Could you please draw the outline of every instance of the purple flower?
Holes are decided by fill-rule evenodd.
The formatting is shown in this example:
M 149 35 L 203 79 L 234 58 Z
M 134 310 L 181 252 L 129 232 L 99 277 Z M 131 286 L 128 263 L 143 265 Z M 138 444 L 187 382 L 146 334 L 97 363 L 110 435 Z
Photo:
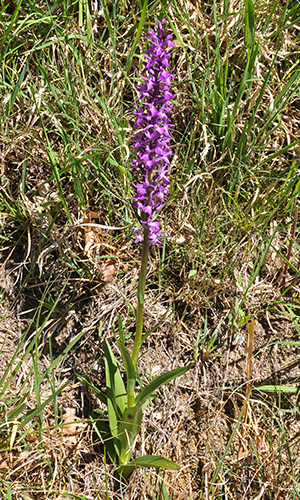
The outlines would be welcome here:
M 169 130 L 172 125 L 169 116 L 171 108 L 170 101 L 173 97 L 171 90 L 172 71 L 167 71 L 171 54 L 168 49 L 174 46 L 171 41 L 172 35 L 166 36 L 165 31 L 166 20 L 164 18 L 158 25 L 158 33 L 150 29 L 146 38 L 150 40 L 150 46 L 145 55 L 142 83 L 138 89 L 139 93 L 139 110 L 134 112 L 137 118 L 135 124 L 137 131 L 133 137 L 135 141 L 136 157 L 131 164 L 134 180 L 133 184 L 135 191 L 133 206 L 141 212 L 141 228 L 135 231 L 136 237 L 135 242 L 142 242 L 144 238 L 144 229 L 148 229 L 149 244 L 163 245 L 159 238 L 162 234 L 159 222 L 153 220 L 164 205 L 169 192 L 170 181 L 168 177 L 172 152 L 168 144 L 171 140 Z

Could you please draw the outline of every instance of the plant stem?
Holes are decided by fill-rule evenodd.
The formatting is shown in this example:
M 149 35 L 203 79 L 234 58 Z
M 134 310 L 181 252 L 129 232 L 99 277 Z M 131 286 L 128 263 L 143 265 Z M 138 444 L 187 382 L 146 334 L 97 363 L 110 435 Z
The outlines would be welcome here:
M 141 266 L 139 278 L 138 299 L 137 312 L 136 327 L 136 331 L 133 349 L 132 354 L 132 359 L 135 370 L 136 368 L 138 359 L 139 351 L 141 344 L 142 339 L 143 323 L 143 318 L 144 296 L 146 279 L 148 258 L 149 250 L 149 229 L 146 225 L 144 228 L 144 237 L 142 249 Z
M 133 384 L 132 381 L 127 381 L 127 404 L 128 408 L 133 408 L 131 407 L 135 406 L 135 398 L 134 394 L 135 384 L 135 380 Z

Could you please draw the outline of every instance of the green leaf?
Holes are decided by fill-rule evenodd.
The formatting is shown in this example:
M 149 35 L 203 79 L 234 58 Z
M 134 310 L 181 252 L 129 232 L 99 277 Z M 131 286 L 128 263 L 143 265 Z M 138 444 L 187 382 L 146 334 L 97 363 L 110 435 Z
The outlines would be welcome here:
M 265 94 L 265 90 L 271 77 L 274 65 L 276 61 L 276 56 L 273 60 L 268 72 L 264 77 L 264 78 L 259 95 L 257 99 L 249 120 L 246 120 L 243 129 L 241 136 L 239 140 L 239 144 L 237 150 L 237 157 L 242 157 L 242 155 L 246 155 L 246 156 L 251 154 L 251 148 L 248 147 L 249 143 L 247 138 L 249 138 L 255 122 L 255 118 L 257 117 L 257 111 L 262 101 Z
M 158 469 L 163 468 L 171 470 L 180 470 L 180 466 L 177 464 L 167 459 L 158 456 L 152 455 L 144 455 L 146 456 L 139 457 L 132 462 L 126 465 L 122 466 L 117 469 L 117 473 L 123 477 L 123 478 L 127 479 L 135 469 L 140 467 L 145 468 L 149 468 L 154 467 Z
M 6 123 L 6 120 L 10 113 L 18 94 L 26 74 L 28 67 L 29 58 L 27 58 L 27 59 L 22 70 L 19 78 L 12 92 L 8 103 L 4 114 L 4 120 Z
M 121 342 L 123 345 L 125 344 L 124 331 L 123 325 L 122 318 L 119 314 L 118 317 L 118 328 Z
M 120 444 L 120 450 L 119 459 L 120 463 L 125 464 L 127 463 L 131 455 L 130 449 L 136 436 L 139 434 L 141 428 L 142 416 L 142 407 L 141 403 L 139 403 L 133 407 L 127 408 L 124 412 L 121 422 L 118 427 L 118 436 Z
M 106 405 L 107 405 L 107 398 L 105 394 L 91 383 L 88 381 L 83 377 L 77 374 L 76 373 L 77 378 L 82 382 L 88 386 L 94 393 L 98 399 Z
M 70 381 L 66 381 L 61 387 L 51 394 L 51 396 L 47 398 L 44 402 L 40 404 L 35 408 L 31 411 L 27 412 L 24 416 L 24 419 L 19 423 L 18 430 L 19 431 L 25 427 L 30 421 L 34 419 L 36 415 L 42 411 L 47 405 L 53 401 L 55 397 L 59 395 L 68 385 Z
M 19 15 L 19 11 L 23 0 L 20 0 L 17 5 L 11 18 L 10 23 L 4 34 L 1 35 L 1 38 L 0 51 L 2 51 L 2 49 L 8 37 L 11 36 L 11 31 L 14 25 L 17 21 L 17 19 Z
M 120 349 L 122 356 L 123 363 L 126 371 L 128 388 L 133 390 L 132 391 L 133 393 L 134 389 L 136 381 L 136 371 L 133 364 L 131 357 L 125 345 L 118 341 L 118 345 Z
M 61 175 L 60 170 L 57 165 L 57 162 L 60 166 L 60 160 L 56 153 L 52 150 L 51 143 L 49 139 L 46 127 L 41 113 L 39 109 L 33 89 L 31 88 L 32 97 L 41 121 L 41 125 L 46 139 L 47 144 L 46 147 L 53 174 L 56 181 L 61 201 L 65 209 L 68 220 L 71 225 L 73 223 L 72 218 L 70 214 L 66 198 L 65 197 L 63 188 L 61 180 Z
M 241 301 L 239 306 L 241 310 L 242 308 L 247 295 L 248 291 L 252 285 L 259 273 L 264 263 L 270 247 L 274 238 L 277 233 L 279 226 L 277 226 L 271 235 L 268 242 L 267 242 L 261 258 L 257 257 L 256 261 L 253 267 L 252 273 L 253 273 L 250 277 L 248 284 Z
M 101 0 L 102 8 L 103 6 L 103 11 L 106 22 L 110 37 L 112 42 L 114 42 L 115 39 L 114 32 L 111 22 L 111 17 L 107 4 L 106 0 Z
M 80 178 L 80 162 L 70 154 L 69 153 L 69 158 L 71 174 L 72 176 L 75 193 L 76 195 L 81 208 L 85 211 L 85 204 L 86 202 L 84 194 L 82 190 L 82 182 Z M 73 86 L 73 81 L 72 84 Z
M 286 386 L 278 385 L 265 385 L 263 386 L 256 386 L 252 388 L 258 390 L 260 390 L 258 391 L 269 393 L 281 392 L 286 393 L 297 393 L 299 392 L 299 388 L 297 387 Z
M 128 72 L 131 66 L 132 61 L 134 54 L 135 49 L 138 42 L 140 38 L 142 30 L 144 23 L 146 11 L 147 10 L 148 0 L 144 0 L 143 8 L 138 26 L 137 33 L 134 41 L 131 47 L 130 51 L 126 65 L 126 71 Z
M 105 446 L 108 453 L 110 459 L 112 463 L 116 463 L 116 452 L 114 444 L 114 440 L 111 434 L 110 429 L 108 423 L 104 420 L 100 418 L 100 419 L 96 418 L 98 419 L 95 419 L 95 426 L 94 428 L 96 432 L 100 439 L 101 443 Z
M 91 16 L 90 14 L 88 2 L 87 1 L 85 5 L 86 7 L 86 15 L 87 33 L 89 43 L 89 47 L 92 52 L 93 46 L 93 36 L 92 25 Z
M 243 76 L 241 80 L 235 101 L 231 116 L 229 120 L 227 129 L 223 143 L 223 148 L 226 146 L 231 146 L 232 136 L 234 123 L 238 114 L 239 107 L 242 100 L 246 85 L 251 76 L 252 71 L 254 66 L 256 57 L 258 52 L 259 45 L 257 44 L 247 62 Z
M 254 49 L 255 43 L 255 24 L 254 5 L 252 0 L 245 0 L 246 22 L 246 42 L 247 46 L 248 58 L 250 57 Z
M 127 406 L 127 401 L 125 388 L 117 363 L 116 359 L 106 338 L 104 342 L 105 371 L 106 375 L 107 395 L 107 403 L 110 429 L 111 429 L 112 436 L 116 437 L 118 433 L 118 429 L 117 428 L 123 414 Z
M 189 365 L 181 368 L 177 368 L 166 373 L 160 376 L 155 379 L 142 389 L 136 398 L 136 403 L 140 402 L 143 404 L 158 388 L 172 380 L 186 373 L 189 369 L 193 368 L 194 364 Z
M 180 34 L 180 33 L 176 28 L 171 19 L 167 13 L 167 11 L 162 7 L 164 12 L 164 16 L 167 20 L 173 32 L 181 46 L 184 51 L 188 61 L 190 58 L 189 54 L 186 47 L 186 43 L 183 40 Z

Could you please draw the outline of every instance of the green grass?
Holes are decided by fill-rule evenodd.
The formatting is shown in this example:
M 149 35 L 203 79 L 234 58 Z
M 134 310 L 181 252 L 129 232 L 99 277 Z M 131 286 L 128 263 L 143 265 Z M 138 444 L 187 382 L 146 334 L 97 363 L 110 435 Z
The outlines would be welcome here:
M 133 243 L 132 230 L 136 222 L 131 203 L 130 159 L 135 107 L 146 33 L 164 15 L 177 43 L 171 61 L 174 75 L 171 192 L 161 220 L 168 235 L 163 248 L 150 251 L 145 320 L 146 338 L 141 360 L 140 377 L 143 382 L 169 369 L 196 361 L 195 371 L 159 394 L 149 410 L 137 447 L 145 454 L 154 452 L 183 465 L 181 473 L 140 471 L 116 494 L 125 499 L 181 499 L 228 498 L 295 499 L 299 497 L 298 389 L 299 331 L 299 222 L 292 233 L 299 193 L 300 47 L 300 0 L 199 2 L 164 1 L 102 2 L 60 0 L 45 2 L 1 0 L 0 5 L 0 141 L 1 306 L 0 341 L 0 469 L 0 494 L 3 499 L 112 498 L 114 487 L 113 468 L 87 421 L 91 409 L 103 410 L 78 380 L 76 373 L 103 391 L 102 340 L 113 337 L 122 321 L 127 330 L 121 332 L 131 347 L 140 249 Z M 245 418 L 247 321 L 257 320 L 254 335 L 252 389 Z M 64 447 L 64 413 L 72 407 L 86 424 L 84 433 Z M 113 275 L 103 284 L 109 265 L 113 267 Z M 104 324 L 98 348 L 98 326 Z M 289 259 L 290 239 L 293 243 Z

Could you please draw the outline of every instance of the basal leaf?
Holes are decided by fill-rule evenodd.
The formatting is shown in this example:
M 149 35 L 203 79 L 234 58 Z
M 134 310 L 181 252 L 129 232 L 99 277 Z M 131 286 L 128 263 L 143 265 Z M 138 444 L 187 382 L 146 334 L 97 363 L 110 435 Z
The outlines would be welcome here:
M 148 455 L 139 457 L 132 462 L 126 465 L 122 466 L 117 469 L 117 473 L 123 477 L 123 478 L 127 479 L 135 469 L 140 467 L 145 468 L 149 468 L 154 467 L 158 469 L 163 468 L 171 470 L 180 470 L 180 466 L 177 464 L 167 459 L 158 456 L 152 455 Z
M 118 432 L 117 427 L 121 420 L 121 418 L 127 406 L 127 401 L 125 388 L 117 363 L 116 359 L 107 340 L 105 338 L 104 343 L 105 371 L 106 373 L 107 397 L 107 403 L 110 427 L 112 436 L 117 436 Z

